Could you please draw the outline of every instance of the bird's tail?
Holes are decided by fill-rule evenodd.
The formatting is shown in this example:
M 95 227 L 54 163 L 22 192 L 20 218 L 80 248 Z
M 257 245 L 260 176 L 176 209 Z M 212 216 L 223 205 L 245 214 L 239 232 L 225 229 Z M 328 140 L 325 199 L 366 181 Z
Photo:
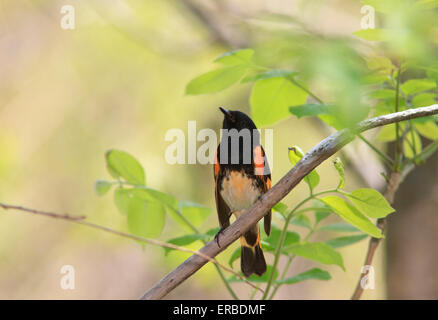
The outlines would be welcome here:
M 260 232 L 258 226 L 251 229 L 241 237 L 241 269 L 243 274 L 248 277 L 254 273 L 260 276 L 265 273 L 267 268 L 263 252 L 261 247 L 260 238 Z

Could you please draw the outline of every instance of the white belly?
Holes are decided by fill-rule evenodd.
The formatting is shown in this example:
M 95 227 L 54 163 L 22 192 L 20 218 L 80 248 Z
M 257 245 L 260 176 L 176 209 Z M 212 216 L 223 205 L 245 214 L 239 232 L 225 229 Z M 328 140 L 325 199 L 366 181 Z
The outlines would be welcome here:
M 235 171 L 231 171 L 227 178 L 223 178 L 222 185 L 221 195 L 224 200 L 233 213 L 234 212 L 249 208 L 253 204 L 257 201 L 260 195 L 260 191 L 255 187 L 251 179 L 239 172 Z

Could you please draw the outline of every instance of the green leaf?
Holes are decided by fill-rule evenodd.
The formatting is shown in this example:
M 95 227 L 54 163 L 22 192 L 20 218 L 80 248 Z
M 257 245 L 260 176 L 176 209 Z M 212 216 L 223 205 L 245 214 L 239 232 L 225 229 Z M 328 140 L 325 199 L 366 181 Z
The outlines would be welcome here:
M 142 188 L 137 188 L 131 189 L 133 193 L 145 199 L 150 201 L 152 200 L 156 200 L 160 202 L 167 207 L 173 208 L 177 208 L 178 202 L 172 195 L 153 189 L 145 187 L 140 187 Z
M 230 66 L 241 65 L 241 64 L 248 65 L 252 63 L 252 58 L 254 54 L 254 50 L 252 49 L 237 49 L 239 50 L 235 50 L 227 52 L 216 58 L 214 62 L 220 63 L 224 65 Z
M 159 202 L 146 201 L 137 197 L 130 198 L 128 209 L 128 228 L 131 233 L 138 236 L 150 238 L 155 238 L 159 236 L 164 228 L 165 220 L 165 207 Z
M 208 240 L 210 237 L 208 235 L 202 234 L 188 234 L 190 235 L 186 235 L 168 240 L 167 242 L 178 246 L 186 246 L 197 241 Z M 170 251 L 175 250 L 173 249 L 164 247 L 166 257 Z
M 329 216 L 331 212 L 331 208 L 330 211 L 316 210 L 315 213 L 315 224 L 317 224 Z
M 209 229 L 205 234 L 211 237 L 214 237 L 220 230 L 220 228 L 219 227 L 216 227 Z
M 143 168 L 140 164 L 134 157 L 127 153 L 123 151 L 113 149 L 108 151 L 106 155 L 107 168 L 110 174 L 116 179 L 121 178 L 127 182 L 136 185 L 145 185 L 145 173 Z
M 298 163 L 298 161 L 302 158 L 304 154 L 302 150 L 297 146 L 292 146 L 294 147 L 290 148 L 288 154 L 290 163 L 294 166 Z M 318 185 L 320 178 L 318 174 L 314 168 L 309 174 L 304 177 L 304 181 L 307 183 L 311 191 L 313 191 L 316 186 Z
M 268 282 L 272 268 L 271 264 L 267 266 L 267 270 L 262 276 L 258 276 L 254 274 L 247 278 L 248 281 L 259 283 L 264 283 Z M 242 280 L 234 275 L 232 277 L 228 278 L 228 282 L 232 283 L 233 282 L 242 282 Z M 276 269 L 274 273 L 273 281 L 274 280 L 275 281 L 278 277 L 278 270 Z
M 271 227 L 271 233 L 269 237 L 267 236 L 263 236 L 262 239 L 262 248 L 267 251 L 269 252 L 273 252 L 275 251 L 281 236 L 282 230 L 281 230 L 273 224 Z M 287 231 L 283 245 L 283 248 L 293 244 L 299 242 L 300 238 L 299 234 L 296 233 L 292 231 Z M 285 253 L 287 252 L 282 252 Z
M 254 74 L 252 74 L 243 78 L 241 82 L 243 83 L 252 82 L 259 80 L 274 78 L 281 78 L 290 79 L 299 73 L 285 70 L 280 70 L 274 69 L 272 70 L 271 70 Z
M 385 82 L 390 80 L 390 77 L 387 75 L 385 75 L 373 73 L 372 74 L 368 74 L 364 76 L 360 79 L 363 84 L 365 85 L 369 85 L 382 84 Z
M 353 34 L 360 38 L 364 40 L 371 41 L 384 41 L 387 39 L 386 30 L 378 28 L 373 28 L 375 29 L 364 29 L 353 32 Z
M 230 258 L 228 263 L 231 268 L 233 268 L 233 264 L 237 259 L 241 257 L 241 247 L 238 247 L 233 253 Z
M 435 140 L 438 139 L 438 127 L 435 122 L 431 121 L 427 121 L 429 122 L 419 123 L 415 123 L 415 128 L 422 136 L 427 138 L 431 140 Z
M 300 214 L 295 216 L 290 220 L 291 225 L 292 224 L 298 226 L 304 227 L 312 230 L 311 223 L 308 217 L 303 214 Z
M 288 206 L 283 203 L 279 202 L 278 203 L 274 205 L 273 210 L 280 213 L 284 216 L 288 215 L 287 214 Z
M 183 216 L 186 218 L 196 227 L 200 226 L 212 212 L 212 209 L 193 202 L 180 202 L 179 204 L 179 208 Z
M 420 92 L 424 91 L 429 90 L 436 87 L 436 84 L 434 80 L 429 79 L 425 78 L 427 79 L 412 79 L 407 81 L 401 85 L 401 89 L 405 95 L 411 95 Z
M 329 231 L 338 232 L 359 232 L 360 230 L 350 224 L 340 223 L 332 223 L 334 224 L 329 224 L 321 227 L 319 230 Z
M 130 191 L 126 189 L 120 187 L 115 190 L 114 195 L 114 201 L 116 206 L 121 214 L 126 215 L 128 214 L 128 209 L 130 201 L 132 197 Z
M 334 160 L 333 164 L 339 175 L 340 179 L 338 186 L 338 189 L 344 189 L 345 185 L 345 179 L 344 166 L 340 158 L 338 157 Z
M 422 124 L 431 121 L 435 122 L 438 121 L 438 115 L 436 114 L 434 115 L 432 115 L 424 117 L 412 119 L 411 122 L 415 123 L 414 124 L 418 123 Z
M 322 242 L 305 242 L 299 244 L 293 245 L 284 249 L 288 252 L 301 257 L 319 262 L 324 264 L 333 265 L 331 264 L 337 265 L 345 271 L 345 268 L 343 264 L 343 260 L 341 255 L 336 251 L 328 245 Z
M 297 275 L 281 280 L 276 281 L 277 284 L 293 284 L 307 280 L 311 279 L 320 280 L 330 280 L 331 278 L 330 274 L 326 271 L 322 270 L 318 268 L 314 268 L 307 271 L 301 273 Z
M 416 94 L 412 100 L 412 104 L 415 108 L 420 107 L 429 106 L 435 104 L 436 104 L 436 94 L 428 92 L 424 93 Z
M 395 211 L 390 205 L 387 201 L 382 194 L 375 190 L 370 188 L 361 188 L 353 191 L 347 197 L 356 207 L 360 211 L 364 214 L 372 218 L 382 218 Z
M 173 196 L 154 189 L 149 188 L 145 187 L 138 187 L 136 188 L 128 189 L 127 193 L 131 193 L 134 197 L 135 196 L 147 201 L 157 201 L 161 203 L 165 208 L 168 208 L 167 212 L 174 221 L 178 223 L 182 226 L 186 228 L 188 231 L 193 232 L 192 228 L 188 226 L 184 220 L 180 215 L 178 209 L 178 201 Z
M 329 114 L 322 114 L 318 115 L 318 118 L 326 124 L 338 130 L 340 130 L 349 125 L 349 121 L 346 121 L 338 116 L 336 116 L 336 114 L 340 114 L 340 110 L 333 110 L 333 112 Z
M 196 95 L 197 94 L 212 93 L 221 91 L 229 87 L 239 81 L 247 71 L 247 67 L 242 65 L 237 65 L 235 66 L 225 67 L 211 71 L 201 75 L 190 81 L 186 87 L 186 94 Z
M 393 89 L 378 89 L 380 90 L 376 90 L 369 93 L 369 97 L 371 98 L 378 99 L 384 99 L 391 98 L 395 97 L 395 90 Z
M 304 105 L 293 106 L 289 107 L 289 111 L 299 119 L 306 116 L 310 117 L 315 116 L 322 114 L 329 114 L 331 106 L 323 104 L 302 104 Z
M 184 216 L 182 216 L 182 213 L 177 209 L 174 210 L 176 211 L 170 210 L 168 212 L 169 216 L 173 219 L 172 220 L 179 224 L 182 227 L 189 232 L 193 232 L 194 230 L 187 224 Z M 192 222 L 190 221 L 189 221 L 190 223 Z
M 362 234 L 358 235 L 354 235 L 342 237 L 335 238 L 327 241 L 326 242 L 328 245 L 335 249 L 350 245 L 358 242 L 368 237 L 368 235 Z
M 325 219 L 331 214 L 333 210 L 322 202 L 318 200 L 313 200 L 312 203 L 312 207 L 314 208 L 315 212 L 314 211 L 315 217 L 315 226 Z
M 421 139 L 418 133 L 414 130 L 410 130 L 406 135 L 405 139 L 403 141 L 403 151 L 404 155 L 408 158 L 412 158 L 416 155 L 420 153 L 421 153 L 422 148 L 422 144 Z
M 305 91 L 297 86 L 287 79 L 280 77 L 274 77 L 272 78 L 257 80 L 253 87 L 250 98 L 250 102 L 253 118 L 258 126 L 265 126 L 273 124 L 278 121 L 290 116 L 289 107 L 292 105 L 300 105 L 305 103 L 308 95 Z
M 377 227 L 365 216 L 357 209 L 349 203 L 343 199 L 335 196 L 328 196 L 320 199 L 335 211 L 334 212 L 347 222 L 353 225 L 364 232 L 376 238 L 382 238 L 383 236 L 380 229 Z
M 396 69 L 390 59 L 384 56 L 375 56 L 368 60 L 367 63 L 368 68 L 373 71 L 379 75 L 383 75 L 387 76 L 391 74 L 392 70 Z
M 383 115 L 390 113 L 394 110 L 394 106 L 386 99 L 387 100 L 382 100 L 379 102 L 377 104 L 374 108 L 375 110 L 375 114 L 376 116 Z
M 390 124 L 383 127 L 382 128 L 379 132 L 376 139 L 379 141 L 383 142 L 387 142 L 394 141 L 396 138 L 396 128 L 395 124 Z
M 95 183 L 95 190 L 98 195 L 101 196 L 105 195 L 110 189 L 112 185 L 110 182 L 102 180 L 97 180 Z

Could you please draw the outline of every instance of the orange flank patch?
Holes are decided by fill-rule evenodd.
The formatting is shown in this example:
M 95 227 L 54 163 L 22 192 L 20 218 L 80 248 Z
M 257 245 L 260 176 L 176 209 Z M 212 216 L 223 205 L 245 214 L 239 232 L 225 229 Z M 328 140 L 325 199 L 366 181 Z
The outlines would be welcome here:
M 255 174 L 258 175 L 263 175 L 264 171 L 264 158 L 262 150 L 260 146 L 258 146 L 254 148 L 254 158 Z
M 269 178 L 268 177 L 266 181 L 267 189 L 270 189 L 272 187 L 271 183 L 271 179 Z
M 214 174 L 216 177 L 219 173 L 220 167 L 217 156 L 217 151 L 215 157 L 214 170 Z

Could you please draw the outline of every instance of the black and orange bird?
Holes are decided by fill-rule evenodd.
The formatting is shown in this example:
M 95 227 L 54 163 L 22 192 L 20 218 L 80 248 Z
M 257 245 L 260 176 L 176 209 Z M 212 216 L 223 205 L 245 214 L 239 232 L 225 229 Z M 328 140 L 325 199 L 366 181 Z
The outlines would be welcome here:
M 217 150 L 214 167 L 215 192 L 216 206 L 221 229 L 216 237 L 219 246 L 219 235 L 230 223 L 231 213 L 237 218 L 248 208 L 252 206 L 259 198 L 263 194 L 271 188 L 271 176 L 265 153 L 260 141 L 260 136 L 256 126 L 249 116 L 242 112 L 219 108 L 224 115 L 222 137 Z M 266 264 L 260 241 L 260 232 L 258 223 L 249 229 L 241 238 L 241 271 L 247 278 L 254 273 L 260 276 L 266 272 Z M 271 225 L 271 210 L 264 216 L 264 230 L 269 236 Z

